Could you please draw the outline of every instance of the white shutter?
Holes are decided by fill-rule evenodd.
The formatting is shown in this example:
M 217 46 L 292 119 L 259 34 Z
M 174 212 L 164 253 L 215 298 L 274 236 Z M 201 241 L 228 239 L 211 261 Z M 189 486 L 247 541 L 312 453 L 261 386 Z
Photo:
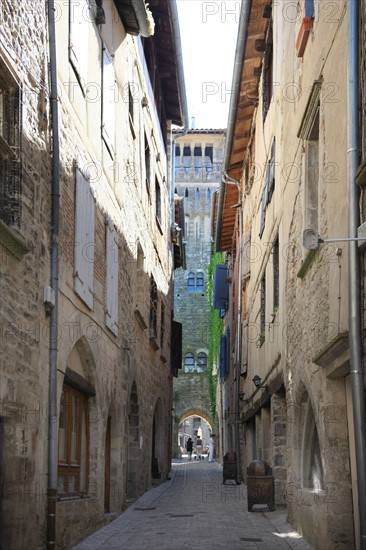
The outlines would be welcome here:
M 69 5 L 70 7 L 69 17 L 70 31 L 70 37 L 69 50 L 70 60 L 74 67 L 79 77 L 81 85 L 85 86 L 87 82 L 87 65 L 88 59 L 87 55 L 88 51 L 88 35 L 90 19 L 89 9 L 90 9 L 88 0 L 71 0 Z
M 118 276 L 119 272 L 118 268 L 119 262 L 118 235 L 116 230 L 112 223 L 108 222 L 106 225 L 106 319 L 105 317 L 106 326 L 116 335 L 118 335 Z
M 248 362 L 248 321 L 244 320 L 242 324 L 242 342 L 241 359 L 241 363 L 240 374 L 244 374 L 247 372 Z
M 113 65 L 112 58 L 105 45 L 103 48 L 103 72 L 102 79 L 103 77 L 102 92 L 102 135 L 111 154 L 114 155 L 115 147 L 115 106 L 117 89 L 115 75 Z
M 89 181 L 85 177 L 79 169 L 76 169 L 75 226 L 74 265 L 74 290 L 87 305 L 91 310 L 93 307 L 93 284 L 94 262 L 94 207 L 94 198 L 91 192 Z

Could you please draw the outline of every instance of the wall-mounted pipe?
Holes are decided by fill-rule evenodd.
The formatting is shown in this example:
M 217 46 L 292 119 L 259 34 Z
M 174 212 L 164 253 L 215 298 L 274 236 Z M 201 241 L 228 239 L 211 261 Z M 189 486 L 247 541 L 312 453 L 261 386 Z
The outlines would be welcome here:
M 359 251 L 357 241 L 349 241 L 349 321 L 350 363 L 350 372 L 352 391 L 354 429 L 359 511 L 360 533 L 359 550 L 366 550 L 366 474 L 365 470 L 366 458 L 365 405 L 364 386 L 364 377 L 362 355 L 361 302 L 361 284 Z M 359 163 L 359 22 L 359 2 L 348 2 L 348 27 L 347 102 L 347 159 L 349 202 L 349 237 L 356 238 L 359 224 L 359 195 L 356 183 L 356 173 Z
M 57 433 L 58 428 L 57 421 L 57 364 L 58 352 L 57 348 L 58 338 L 58 269 L 59 214 L 60 182 L 59 165 L 59 135 L 58 112 L 57 79 L 55 12 L 54 0 L 48 0 L 49 63 L 50 99 L 52 142 L 51 208 L 50 279 L 50 285 L 54 292 L 55 304 L 50 310 L 49 353 L 49 376 L 48 417 L 48 480 L 47 503 L 47 538 L 46 549 L 50 550 L 56 548 L 56 510 L 57 488 Z

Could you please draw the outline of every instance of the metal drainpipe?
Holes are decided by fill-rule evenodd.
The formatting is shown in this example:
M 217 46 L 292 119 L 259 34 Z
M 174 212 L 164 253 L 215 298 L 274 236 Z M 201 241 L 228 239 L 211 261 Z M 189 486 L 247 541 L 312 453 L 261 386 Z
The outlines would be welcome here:
M 48 499 L 47 514 L 47 550 L 56 549 L 56 510 L 57 488 L 57 357 L 58 351 L 57 347 L 58 333 L 58 251 L 59 229 L 59 199 L 60 195 L 59 176 L 59 136 L 58 113 L 57 78 L 55 19 L 55 11 L 54 0 L 48 0 L 49 53 L 49 76 L 51 81 L 50 96 L 51 123 L 52 133 L 52 171 L 51 194 L 51 220 L 50 285 L 54 292 L 55 305 L 50 311 L 49 361 L 49 402 L 48 413 L 49 417 L 48 430 L 48 490 L 47 495 Z
M 366 479 L 365 475 L 366 453 L 364 383 L 362 356 L 361 301 L 360 261 L 357 241 L 350 241 L 349 246 L 349 331 L 350 353 L 350 371 L 352 390 L 357 478 L 360 528 L 360 550 L 366 550 Z M 359 2 L 348 2 L 348 83 L 348 102 L 347 107 L 348 113 L 348 149 L 347 153 L 348 163 L 349 217 L 349 237 L 357 238 L 357 229 L 359 225 L 359 195 L 356 183 L 356 173 L 359 162 L 359 145 L 358 141 L 359 123 L 359 105 L 358 101 L 359 85 L 358 63 L 359 59 Z
M 239 418 L 240 412 L 240 378 L 241 356 L 241 322 L 242 300 L 242 291 L 241 287 L 242 271 L 242 243 L 243 221 L 242 205 L 240 203 L 239 207 L 239 263 L 238 286 L 239 290 L 238 295 L 237 335 L 237 352 L 236 359 L 237 371 L 236 376 L 235 415 L 236 458 L 237 472 L 237 477 L 236 481 L 239 485 L 242 479 L 241 472 L 240 445 L 240 422 Z M 234 184 L 237 186 L 239 193 L 239 202 L 240 200 L 240 182 L 237 180 L 231 177 L 224 171 L 225 184 Z

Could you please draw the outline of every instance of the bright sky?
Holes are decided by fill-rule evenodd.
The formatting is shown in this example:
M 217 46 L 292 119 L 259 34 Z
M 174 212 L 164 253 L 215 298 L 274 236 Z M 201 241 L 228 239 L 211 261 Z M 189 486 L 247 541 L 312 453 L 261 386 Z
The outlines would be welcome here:
M 194 115 L 196 129 L 209 128 L 226 128 L 227 124 L 236 44 L 241 2 L 232 0 L 218 1 L 188 0 L 177 0 L 179 19 L 189 117 L 190 121 Z

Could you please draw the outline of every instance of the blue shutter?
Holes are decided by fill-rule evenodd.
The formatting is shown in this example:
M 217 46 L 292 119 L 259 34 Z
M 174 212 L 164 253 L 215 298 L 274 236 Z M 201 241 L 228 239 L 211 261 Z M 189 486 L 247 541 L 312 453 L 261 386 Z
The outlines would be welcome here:
M 315 13 L 314 8 L 314 0 L 305 0 L 305 17 L 314 18 Z
M 228 277 L 228 270 L 226 265 L 218 264 L 216 267 L 216 272 L 214 278 L 214 284 L 213 307 L 216 309 L 226 309 L 227 304 L 229 296 Z

